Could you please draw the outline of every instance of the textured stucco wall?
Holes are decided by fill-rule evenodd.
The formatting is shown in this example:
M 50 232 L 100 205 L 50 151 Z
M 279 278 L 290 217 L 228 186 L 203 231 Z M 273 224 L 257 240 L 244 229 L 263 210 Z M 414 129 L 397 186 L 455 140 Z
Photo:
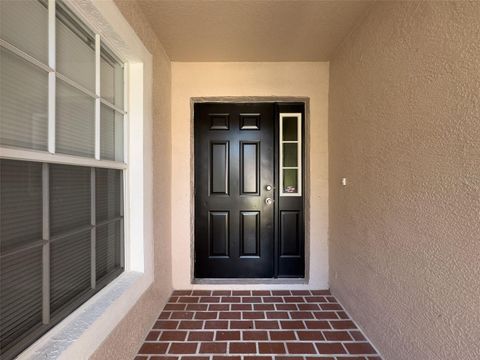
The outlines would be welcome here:
M 387 359 L 480 359 L 480 2 L 382 2 L 375 5 L 363 21 L 347 38 L 331 61 L 329 126 L 330 216 L 330 276 L 332 289 Z M 340 177 L 348 177 L 348 187 L 340 186 Z
M 206 285 L 192 285 L 193 217 L 194 202 L 193 191 L 193 165 L 192 158 L 193 130 L 191 112 L 191 99 L 202 97 L 296 97 L 309 98 L 310 110 L 309 122 L 306 128 L 308 166 L 306 176 L 306 219 L 307 263 L 310 283 L 300 286 L 312 288 L 328 288 L 328 282 L 328 149 L 327 145 L 328 123 L 328 81 L 329 68 L 327 62 L 246 62 L 238 63 L 232 62 L 206 63 L 172 62 L 172 146 L 173 152 L 172 175 L 172 193 L 175 197 L 172 203 L 172 236 L 175 240 L 172 245 L 173 273 L 173 286 L 178 289 L 190 288 L 215 287 Z M 237 287 L 258 288 L 284 287 L 287 285 L 233 285 Z M 232 288 L 232 285 L 216 285 L 215 288 L 222 287 Z
M 92 358 L 100 360 L 113 359 L 117 360 L 133 358 L 145 336 L 163 307 L 172 290 L 171 273 L 171 218 L 170 214 L 171 162 L 171 125 L 170 121 L 171 91 L 171 66 L 170 61 L 158 39 L 148 24 L 143 13 L 135 2 L 127 0 L 114 0 L 118 7 L 149 51 L 153 56 L 153 92 L 152 97 L 154 173 L 153 172 L 154 193 L 154 283 L 141 298 L 135 306 L 97 350 Z

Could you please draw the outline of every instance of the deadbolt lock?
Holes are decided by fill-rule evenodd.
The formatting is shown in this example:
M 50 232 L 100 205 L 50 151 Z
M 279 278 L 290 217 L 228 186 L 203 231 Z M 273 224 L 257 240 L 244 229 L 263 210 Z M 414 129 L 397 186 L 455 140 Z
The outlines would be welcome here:
M 267 191 L 271 191 L 272 190 L 272 186 L 270 185 L 266 185 L 266 187 L 265 187 Z

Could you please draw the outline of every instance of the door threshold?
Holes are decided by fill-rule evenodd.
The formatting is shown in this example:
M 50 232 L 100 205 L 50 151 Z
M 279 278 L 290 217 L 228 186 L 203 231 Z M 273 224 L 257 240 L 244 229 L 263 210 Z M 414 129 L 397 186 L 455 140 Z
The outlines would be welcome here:
M 280 285 L 284 284 L 289 285 L 293 284 L 298 285 L 307 285 L 308 281 L 304 278 L 195 278 L 192 280 L 192 284 L 208 284 L 212 285 L 217 284 L 229 285 L 250 284 L 271 285 L 269 284 Z

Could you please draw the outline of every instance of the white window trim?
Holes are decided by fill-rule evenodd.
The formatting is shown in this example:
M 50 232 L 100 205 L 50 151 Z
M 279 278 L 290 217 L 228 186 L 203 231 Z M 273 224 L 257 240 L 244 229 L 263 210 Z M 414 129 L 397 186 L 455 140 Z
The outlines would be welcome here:
M 151 97 L 152 83 L 152 57 L 118 9 L 112 0 L 64 0 L 71 10 L 93 30 L 100 34 L 105 43 L 128 64 L 125 71 L 126 93 L 125 99 L 128 121 L 124 121 L 126 138 L 124 146 L 124 161 L 130 164 L 124 176 L 125 240 L 125 272 L 109 284 L 19 355 L 18 359 L 86 359 L 92 355 L 153 282 L 153 229 L 152 176 L 153 172 L 152 151 L 152 101 Z M 1 148 L 2 156 L 20 159 L 27 156 L 31 161 L 33 155 L 39 161 L 72 163 L 72 156 Z M 73 157 L 78 165 L 97 167 L 107 166 L 124 168 L 126 165 L 108 161 Z
M 302 196 L 302 128 L 302 113 L 280 113 L 279 122 L 279 165 L 279 169 L 280 191 L 279 195 L 283 197 L 298 197 Z M 297 141 L 283 141 L 283 117 L 297 117 Z M 297 167 L 283 167 L 283 143 L 293 143 L 297 144 Z M 298 190 L 296 193 L 292 193 L 284 192 L 283 175 L 283 169 L 297 169 L 297 182 Z

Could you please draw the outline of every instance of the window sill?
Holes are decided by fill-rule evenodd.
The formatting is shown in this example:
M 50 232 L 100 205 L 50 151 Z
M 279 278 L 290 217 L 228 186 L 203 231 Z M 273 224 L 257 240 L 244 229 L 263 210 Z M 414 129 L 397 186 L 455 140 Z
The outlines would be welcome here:
M 129 271 L 122 274 L 56 326 L 18 356 L 18 360 L 33 359 L 88 359 L 96 349 L 109 335 L 122 318 L 119 314 L 126 315 L 150 285 L 153 279 L 144 273 Z

